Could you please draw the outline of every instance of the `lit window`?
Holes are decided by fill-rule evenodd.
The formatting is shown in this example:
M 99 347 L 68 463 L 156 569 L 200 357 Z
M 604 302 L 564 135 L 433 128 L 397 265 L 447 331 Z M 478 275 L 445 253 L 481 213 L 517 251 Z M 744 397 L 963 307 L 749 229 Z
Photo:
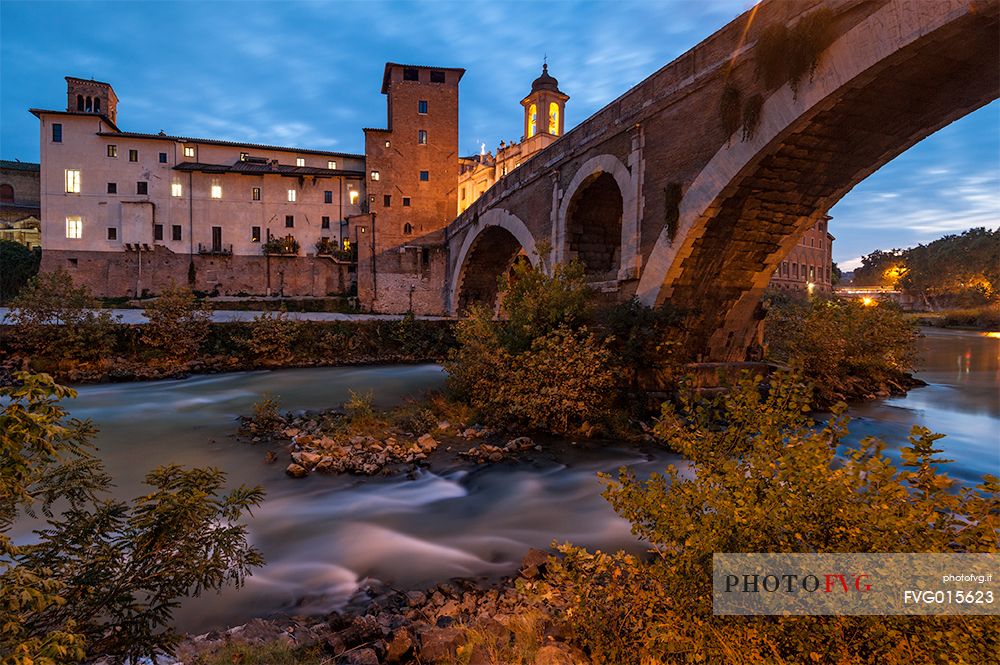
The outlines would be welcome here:
M 529 108 L 529 119 L 528 136 L 529 138 L 533 136 L 537 133 L 537 109 L 535 104 L 531 104 Z
M 427 130 L 418 130 L 418 144 L 425 145 L 427 144 Z
M 371 171 L 371 180 L 373 181 L 377 181 L 380 179 L 380 175 L 379 171 Z
M 62 142 L 62 123 L 53 123 L 52 128 L 52 142 Z
M 351 190 L 349 193 L 349 200 L 351 205 L 357 205 L 359 200 L 360 195 L 357 190 Z
M 549 107 L 549 114 L 548 133 L 552 135 L 558 135 L 559 131 L 559 106 L 554 102 L 550 102 Z
M 391 144 L 392 143 L 388 140 L 386 140 L 384 144 L 385 148 L 389 148 Z
M 261 187 L 252 187 L 252 201 L 261 201 Z
M 344 251 L 350 251 L 351 247 L 351 243 L 350 240 L 345 238 L 344 240 L 343 238 L 343 247 Z
M 214 180 L 211 186 L 211 198 L 216 199 L 222 199 L 222 187 L 218 180 Z
M 466 191 L 464 186 L 460 190 L 460 200 L 464 201 L 466 197 Z
M 250 241 L 255 243 L 260 242 L 261 236 L 261 227 L 257 226 L 253 226 L 251 229 L 251 236 Z
M 429 171 L 420 171 L 419 176 L 419 180 L 422 181 L 429 181 Z
M 425 100 L 418 100 L 418 114 L 428 114 L 428 102 Z
M 247 161 L 248 157 L 249 157 L 249 153 L 245 152 L 241 152 L 240 155 L 240 161 L 244 162 Z
M 118 153 L 116 145 L 107 145 L 107 156 L 109 157 L 116 158 Z
M 195 146 L 184 146 L 184 156 L 187 158 L 195 158 Z
M 73 216 L 69 217 L 66 217 L 66 238 L 71 239 L 78 239 L 82 238 L 82 218 L 78 216 Z
M 295 202 L 297 199 L 297 191 L 294 189 L 288 189 L 287 192 L 288 201 L 291 202 Z
M 305 159 L 300 157 L 301 158 L 296 158 L 296 166 L 299 167 L 304 167 L 305 165 Z
M 173 182 L 171 185 L 171 195 L 174 197 L 181 197 L 183 194 L 183 190 L 181 182 Z
M 81 174 L 80 170 L 69 169 L 65 171 L 65 191 L 68 193 L 80 193 L 81 189 Z
M 133 149 L 129 149 L 129 161 L 132 162 L 137 162 L 138 160 L 138 150 Z
M 336 161 L 330 160 L 327 164 L 327 168 L 331 170 L 335 170 L 337 169 L 337 165 Z

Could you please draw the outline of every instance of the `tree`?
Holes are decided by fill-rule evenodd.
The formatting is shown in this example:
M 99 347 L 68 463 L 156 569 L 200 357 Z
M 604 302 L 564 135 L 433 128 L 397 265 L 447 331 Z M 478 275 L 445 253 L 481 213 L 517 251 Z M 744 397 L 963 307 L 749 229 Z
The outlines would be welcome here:
M 12 302 L 9 317 L 15 328 L 15 339 L 30 353 L 37 356 L 62 359 L 91 360 L 107 356 L 113 347 L 113 318 L 109 312 L 98 309 L 99 305 L 86 286 L 76 286 L 68 272 L 61 268 L 54 271 L 43 272 L 32 278 Z
M 852 662 L 856 663 L 989 662 L 1000 634 L 1000 626 L 992 617 L 948 616 L 923 617 L 905 616 L 744 617 L 714 616 L 712 610 L 712 553 L 937 552 L 997 552 L 1000 523 L 1000 480 L 987 474 L 978 486 L 956 490 L 934 445 L 941 436 L 915 426 L 903 451 L 903 468 L 898 470 L 882 452 L 884 443 L 870 436 L 854 446 L 844 444 L 848 423 L 840 407 L 826 424 L 817 428 L 804 416 L 809 400 L 799 377 L 782 372 L 772 376 L 767 391 L 758 379 L 745 377 L 723 401 L 692 400 L 678 408 L 667 407 L 657 433 L 692 463 L 683 470 L 672 466 L 643 480 L 624 468 L 615 480 L 605 475 L 605 495 L 617 513 L 631 522 L 633 533 L 651 546 L 651 559 L 589 551 L 568 545 L 561 547 L 564 559 L 552 559 L 546 582 L 528 586 L 561 615 L 575 640 L 589 651 L 595 663 L 667 662 Z
M 162 291 L 159 297 L 145 307 L 145 314 L 149 322 L 142 329 L 142 341 L 160 355 L 173 360 L 188 360 L 196 356 L 202 344 L 208 335 L 211 323 L 211 310 L 205 305 L 198 305 L 193 293 L 186 288 L 172 286 Z
M 40 247 L 30 250 L 20 243 L 0 239 L 0 303 L 4 303 L 15 297 L 28 281 L 38 273 L 41 256 Z
M 169 626 L 179 598 L 242 583 L 253 568 L 264 564 L 260 553 L 248 544 L 241 518 L 263 500 L 263 490 L 241 486 L 224 495 L 225 474 L 215 468 L 186 470 L 174 465 L 155 469 L 146 476 L 152 491 L 129 504 L 106 496 L 111 481 L 89 443 L 96 430 L 90 422 L 69 419 L 59 400 L 75 397 L 74 390 L 55 384 L 49 376 L 18 373 L 15 385 L 0 387 L 0 430 L 4 431 L 0 460 L 0 647 L 4 665 L 55 665 L 104 655 L 118 662 L 154 657 L 157 652 L 170 653 L 180 638 Z M 37 542 L 18 546 L 7 534 L 20 515 L 35 515 L 37 510 L 47 518 L 48 528 L 37 532 Z M 53 515 L 56 507 L 64 510 L 60 516 Z

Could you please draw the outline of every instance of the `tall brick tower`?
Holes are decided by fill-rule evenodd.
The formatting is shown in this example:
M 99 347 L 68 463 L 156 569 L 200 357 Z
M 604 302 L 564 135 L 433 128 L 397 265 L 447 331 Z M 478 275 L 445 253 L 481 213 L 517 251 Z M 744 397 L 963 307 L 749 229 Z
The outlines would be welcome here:
M 118 99 L 111 85 L 103 82 L 66 76 L 65 79 L 67 83 L 67 111 L 74 112 L 88 112 L 106 116 L 113 123 L 117 123 L 117 107 Z
M 458 141 L 458 84 L 465 71 L 460 68 L 442 68 L 386 63 L 381 92 L 387 96 L 387 127 L 383 129 L 365 128 L 368 208 L 374 214 L 375 250 L 404 245 L 427 245 L 441 242 L 443 228 L 454 219 L 457 203 Z

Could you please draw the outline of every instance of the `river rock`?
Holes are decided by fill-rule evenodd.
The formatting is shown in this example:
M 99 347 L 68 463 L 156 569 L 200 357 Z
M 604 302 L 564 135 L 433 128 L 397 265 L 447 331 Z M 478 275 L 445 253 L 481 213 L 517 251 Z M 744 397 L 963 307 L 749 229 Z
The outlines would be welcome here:
M 463 631 L 457 628 L 448 627 L 446 628 L 431 628 L 420 633 L 420 662 L 451 662 L 456 658 L 458 647 L 463 645 L 466 639 Z
M 285 470 L 286 474 L 294 478 L 300 478 L 308 475 L 307 469 L 298 464 L 292 463 L 287 466 Z
M 437 422 L 437 427 L 439 431 L 444 431 L 448 430 L 451 426 L 450 422 L 445 420 Z
M 322 456 L 316 453 L 301 451 L 303 452 L 297 452 L 292 454 L 291 457 L 294 462 L 299 465 L 307 468 L 311 468 L 317 465 L 321 461 Z
M 532 439 L 526 436 L 522 436 L 511 440 L 503 447 L 509 451 L 519 451 L 526 450 L 536 447 Z
M 413 648 L 413 640 L 408 630 L 401 629 L 396 631 L 391 640 L 387 645 L 386 656 L 386 662 L 391 663 L 398 663 L 408 661 Z
M 380 662 L 376 652 L 370 648 L 362 648 L 351 651 L 346 654 L 346 661 L 343 661 L 348 665 L 379 665 Z
M 299 434 L 301 430 L 297 428 L 288 428 L 283 431 L 283 435 L 287 438 L 291 439 Z
M 405 593 L 409 607 L 417 607 L 425 604 L 427 600 L 427 595 L 421 591 L 409 591 Z
M 590 662 L 584 654 L 578 650 L 566 644 L 558 642 L 555 642 L 541 647 L 536 654 L 534 661 L 534 665 L 589 665 Z
M 438 445 L 438 443 L 430 433 L 422 435 L 418 438 L 417 442 L 421 449 L 426 452 L 434 450 Z

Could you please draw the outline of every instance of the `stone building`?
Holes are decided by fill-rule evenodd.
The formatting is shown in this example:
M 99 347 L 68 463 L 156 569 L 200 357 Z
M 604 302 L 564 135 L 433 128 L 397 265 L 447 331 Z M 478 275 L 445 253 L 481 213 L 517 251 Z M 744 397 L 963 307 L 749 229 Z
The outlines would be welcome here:
M 806 231 L 777 268 L 770 282 L 770 287 L 781 290 L 800 291 L 810 293 L 832 293 L 833 289 L 831 280 L 833 235 L 828 232 L 829 216 L 825 216 Z
M 41 246 L 40 232 L 40 165 L 36 163 L 0 160 L 0 240 L 14 241 L 26 245 L 29 249 Z
M 125 131 L 117 125 L 117 96 L 109 83 L 67 77 L 67 110 L 30 109 L 40 121 L 40 199 L 44 271 L 63 267 L 100 296 L 136 296 L 146 292 L 155 293 L 170 283 L 189 284 L 196 290 L 226 294 L 266 294 L 322 296 L 351 289 L 350 262 L 336 258 L 350 237 L 349 219 L 365 210 L 365 160 L 364 155 Z

